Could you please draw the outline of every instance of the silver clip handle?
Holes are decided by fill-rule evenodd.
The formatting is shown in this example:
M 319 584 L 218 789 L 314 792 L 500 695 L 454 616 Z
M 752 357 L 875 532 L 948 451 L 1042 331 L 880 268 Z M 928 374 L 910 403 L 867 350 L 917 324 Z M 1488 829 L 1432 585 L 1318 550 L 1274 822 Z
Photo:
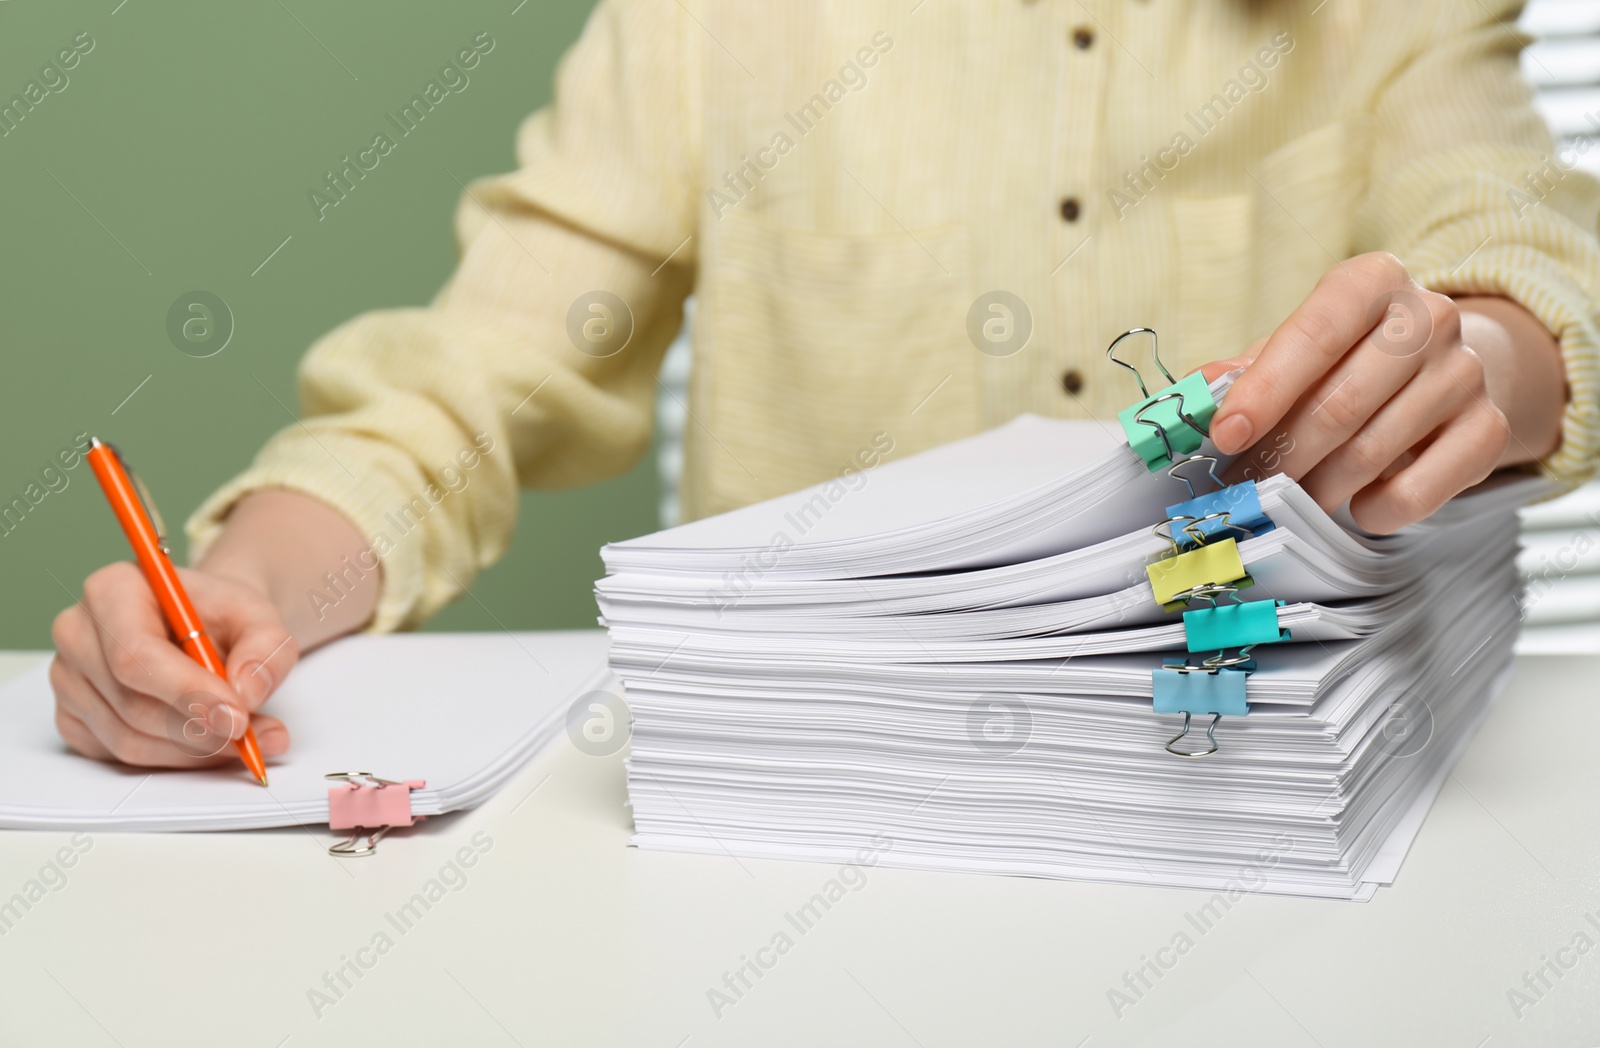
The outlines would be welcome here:
M 155 529 L 159 547 L 168 557 L 172 556 L 166 525 L 153 497 L 132 464 L 115 446 L 96 437 L 91 437 L 91 447 L 103 446 L 112 454 L 132 482 L 135 492 L 143 510 Z
M 333 857 L 359 857 L 375 854 L 377 842 L 388 833 L 391 827 L 382 827 L 367 834 L 367 843 L 361 846 L 356 843 L 362 836 L 365 828 L 359 828 L 347 839 L 328 847 L 328 853 Z
M 1166 379 L 1166 385 L 1172 385 L 1177 381 L 1160 360 L 1158 346 L 1158 337 L 1153 328 L 1137 327 L 1129 330 L 1116 338 L 1107 349 L 1107 357 L 1114 363 L 1133 373 L 1140 388 L 1142 396 L 1146 397 L 1150 395 L 1140 371 L 1136 366 L 1119 359 L 1115 355 L 1116 348 L 1123 340 L 1138 334 L 1149 334 L 1151 338 L 1151 353 L 1153 361 Z

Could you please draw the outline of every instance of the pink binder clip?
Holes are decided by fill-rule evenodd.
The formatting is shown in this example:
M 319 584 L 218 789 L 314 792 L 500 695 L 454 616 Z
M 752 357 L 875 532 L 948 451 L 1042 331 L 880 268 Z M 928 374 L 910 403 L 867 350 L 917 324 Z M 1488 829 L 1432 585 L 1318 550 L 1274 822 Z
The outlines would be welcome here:
M 396 781 L 383 779 L 366 772 L 338 772 L 325 775 L 327 779 L 342 782 L 344 787 L 329 788 L 329 829 L 351 831 L 351 837 L 328 848 L 330 855 L 345 857 L 363 856 L 375 853 L 376 843 L 393 828 L 410 826 L 423 820 L 411 812 L 411 791 L 425 787 L 425 780 Z M 367 839 L 365 846 L 356 844 L 365 832 Z

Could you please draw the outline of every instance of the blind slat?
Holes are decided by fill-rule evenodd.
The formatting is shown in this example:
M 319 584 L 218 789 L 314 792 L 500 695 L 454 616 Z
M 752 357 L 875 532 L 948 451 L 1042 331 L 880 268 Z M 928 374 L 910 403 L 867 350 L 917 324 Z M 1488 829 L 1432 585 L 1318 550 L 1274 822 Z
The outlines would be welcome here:
M 1592 0 L 1531 0 L 1518 24 L 1526 32 L 1536 37 L 1544 37 L 1600 34 L 1600 4 Z
M 1522 72 L 1536 88 L 1600 85 L 1600 37 L 1585 36 L 1550 40 L 1542 40 L 1529 46 L 1522 56 Z

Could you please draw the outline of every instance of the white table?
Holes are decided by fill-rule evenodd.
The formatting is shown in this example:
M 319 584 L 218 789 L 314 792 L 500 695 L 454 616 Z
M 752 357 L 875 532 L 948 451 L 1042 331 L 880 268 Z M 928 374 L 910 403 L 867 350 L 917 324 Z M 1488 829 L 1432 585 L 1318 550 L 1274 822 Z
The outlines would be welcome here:
M 61 884 L 0 935 L 0 1045 L 168 1046 L 451 1045 L 828 1046 L 1086 1045 L 1457 1046 L 1600 1045 L 1600 774 L 1595 763 L 1600 657 L 1522 657 L 1515 681 L 1444 788 L 1397 882 L 1367 904 L 1246 896 L 1202 935 L 1186 918 L 1210 898 L 1201 892 L 877 869 L 802 936 L 784 919 L 837 872 L 814 864 L 644 852 L 629 848 L 621 756 L 587 757 L 564 738 L 479 811 L 434 819 L 358 861 L 327 857 L 327 831 L 92 836 Z M 0 905 L 70 839 L 62 833 L 0 832 Z M 465 882 L 403 930 L 388 920 L 476 834 L 481 851 Z M 1118 1017 L 1107 994 L 1183 929 L 1195 946 Z M 718 1017 L 707 993 L 784 930 L 794 947 Z M 1517 1018 L 1507 994 L 1546 959 L 1573 964 Z M 307 995 L 348 958 L 373 962 L 319 1017 Z M 0 679 L 22 671 L 41 655 L 0 655 Z M 1583 931 L 1597 946 L 1584 955 L 1565 951 Z M 364 952 L 381 932 L 388 953 Z

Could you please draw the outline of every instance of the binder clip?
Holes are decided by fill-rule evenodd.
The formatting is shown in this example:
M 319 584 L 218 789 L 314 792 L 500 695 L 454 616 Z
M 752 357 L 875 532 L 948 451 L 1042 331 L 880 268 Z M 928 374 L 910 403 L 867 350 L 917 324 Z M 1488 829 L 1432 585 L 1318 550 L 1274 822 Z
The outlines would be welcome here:
M 1133 373 L 1140 389 L 1141 400 L 1120 412 L 1118 416 L 1130 445 L 1151 472 L 1175 463 L 1176 457 L 1198 450 L 1209 431 L 1207 427 L 1217 408 L 1203 374 L 1197 371 L 1181 380 L 1175 379 L 1160 360 L 1156 333 L 1152 328 L 1132 328 L 1118 337 L 1108 347 L 1107 356 L 1112 362 Z M 1137 334 L 1150 334 L 1152 359 L 1168 384 L 1154 394 L 1150 392 L 1139 369 L 1115 356 L 1116 348 L 1124 339 Z
M 424 818 L 411 812 L 411 791 L 425 787 L 425 780 L 396 781 L 384 779 L 367 772 L 337 772 L 324 775 L 326 779 L 344 783 L 343 787 L 334 786 L 328 792 L 330 830 L 351 832 L 351 837 L 328 848 L 329 854 L 339 857 L 356 857 L 374 854 L 377 844 L 392 828 L 412 826 Z M 363 846 L 357 843 L 364 834 L 367 839 Z
M 1152 533 L 1165 540 L 1172 548 L 1171 555 L 1162 559 L 1170 560 L 1203 545 L 1210 539 L 1227 530 L 1237 531 L 1249 538 L 1252 534 L 1248 528 L 1232 522 L 1230 513 L 1218 512 L 1199 517 L 1178 514 L 1171 516 L 1151 528 Z M 1173 527 L 1183 521 L 1180 535 Z
M 1164 745 L 1168 753 L 1187 758 L 1199 758 L 1217 752 L 1219 748 L 1214 735 L 1217 724 L 1224 715 L 1244 716 L 1249 712 L 1246 696 L 1246 678 L 1257 667 L 1248 645 L 1231 657 L 1221 650 L 1197 665 L 1185 660 L 1167 660 L 1152 673 L 1154 713 L 1183 713 L 1183 728 Z M 1211 719 L 1206 728 L 1207 748 L 1202 750 L 1178 749 L 1177 744 L 1187 736 L 1195 714 L 1211 714 Z
M 1201 495 L 1195 495 L 1190 484 L 1191 498 L 1167 507 L 1168 519 L 1180 518 L 1192 521 L 1193 527 L 1185 527 L 1184 532 L 1198 544 L 1219 537 L 1229 530 L 1237 531 L 1248 537 L 1274 530 L 1275 526 L 1262 509 L 1255 481 L 1245 481 Z M 1179 462 L 1174 467 L 1209 457 L 1197 455 Z M 1188 478 L 1179 476 L 1179 480 L 1189 483 Z
M 1156 602 L 1172 610 L 1186 602 L 1194 592 L 1208 586 L 1232 584 L 1248 577 L 1238 550 L 1237 540 L 1231 538 L 1205 543 L 1147 566 L 1146 570 Z M 1168 536 L 1175 546 L 1179 545 L 1175 537 Z
M 1227 487 L 1215 471 L 1219 460 L 1212 455 L 1196 454 L 1172 463 L 1167 469 L 1168 476 L 1183 483 L 1188 490 L 1191 500 L 1199 497 L 1201 493 L 1197 492 L 1193 480 L 1181 470 L 1193 463 L 1202 462 L 1207 463 L 1206 475 L 1216 486 L 1216 490 L 1221 490 Z
M 1209 660 L 1197 666 L 1182 660 L 1168 660 L 1152 674 L 1154 693 L 1154 713 L 1182 713 L 1184 717 L 1182 730 L 1166 742 L 1164 749 L 1175 755 L 1188 758 L 1203 757 L 1219 751 L 1214 735 L 1215 727 L 1223 715 L 1244 715 L 1248 713 L 1245 684 L 1250 669 L 1254 668 L 1254 661 L 1243 653 L 1230 659 L 1221 660 L 1213 667 Z M 1210 714 L 1211 719 L 1206 729 L 1208 748 L 1201 750 L 1180 749 L 1176 745 L 1190 733 L 1192 716 Z
M 1222 715 L 1246 715 L 1245 679 L 1257 667 L 1251 652 L 1255 645 L 1289 639 L 1289 632 L 1278 626 L 1277 610 L 1284 603 L 1276 600 L 1241 602 L 1237 593 L 1253 585 L 1253 579 L 1245 572 L 1235 538 L 1208 543 L 1201 525 L 1214 516 L 1224 528 L 1234 527 L 1225 511 L 1199 518 L 1177 515 L 1153 528 L 1179 550 L 1175 527 L 1183 520 L 1181 530 L 1196 547 L 1147 567 L 1154 595 L 1168 611 L 1184 608 L 1186 646 L 1190 652 L 1215 651 L 1197 665 L 1188 660 L 1167 660 L 1151 674 L 1155 713 L 1184 713 L 1183 729 L 1165 743 L 1165 750 L 1180 757 L 1202 757 L 1218 751 L 1214 730 Z M 1182 749 L 1177 745 L 1189 734 L 1195 714 L 1210 714 L 1204 749 Z M 1196 601 L 1205 601 L 1210 607 L 1192 607 Z
M 1112 341 L 1106 356 L 1135 375 L 1143 399 L 1118 414 L 1130 445 L 1152 473 L 1161 468 L 1188 488 L 1189 499 L 1167 507 L 1167 518 L 1151 529 L 1171 545 L 1171 554 L 1146 567 L 1154 598 L 1167 611 L 1183 610 L 1187 650 L 1191 652 L 1215 651 L 1197 664 L 1188 659 L 1166 660 L 1152 674 L 1154 712 L 1184 714 L 1183 728 L 1165 744 L 1166 751 L 1181 757 L 1204 757 L 1219 750 L 1213 731 L 1223 715 L 1247 715 L 1246 679 L 1257 667 L 1251 652 L 1256 645 L 1289 639 L 1289 632 L 1278 625 L 1279 600 L 1240 602 L 1238 592 L 1255 584 L 1244 567 L 1236 536 L 1252 537 L 1275 527 L 1262 509 L 1254 481 L 1227 486 L 1218 475 L 1216 457 L 1198 453 L 1217 407 L 1200 372 L 1176 381 L 1159 359 L 1155 331 L 1135 327 Z M 1138 368 L 1114 356 L 1119 342 L 1134 334 L 1150 334 L 1152 359 L 1169 384 L 1152 396 Z M 1212 716 L 1206 728 L 1207 749 L 1178 749 L 1197 714 Z M 1197 491 L 1189 464 L 1202 463 L 1214 489 L 1204 493 Z M 1193 607 L 1196 601 L 1208 602 L 1209 607 Z
M 1234 603 L 1225 605 L 1216 603 L 1216 594 L 1209 595 L 1213 602 L 1211 607 L 1186 611 L 1183 615 L 1187 648 L 1189 652 L 1216 651 L 1231 648 L 1249 649 L 1259 644 L 1272 643 L 1290 639 L 1289 631 L 1278 626 L 1278 609 L 1286 603 L 1278 599 L 1247 602 L 1238 601 L 1236 590 L 1230 587 L 1222 591 L 1234 596 Z

